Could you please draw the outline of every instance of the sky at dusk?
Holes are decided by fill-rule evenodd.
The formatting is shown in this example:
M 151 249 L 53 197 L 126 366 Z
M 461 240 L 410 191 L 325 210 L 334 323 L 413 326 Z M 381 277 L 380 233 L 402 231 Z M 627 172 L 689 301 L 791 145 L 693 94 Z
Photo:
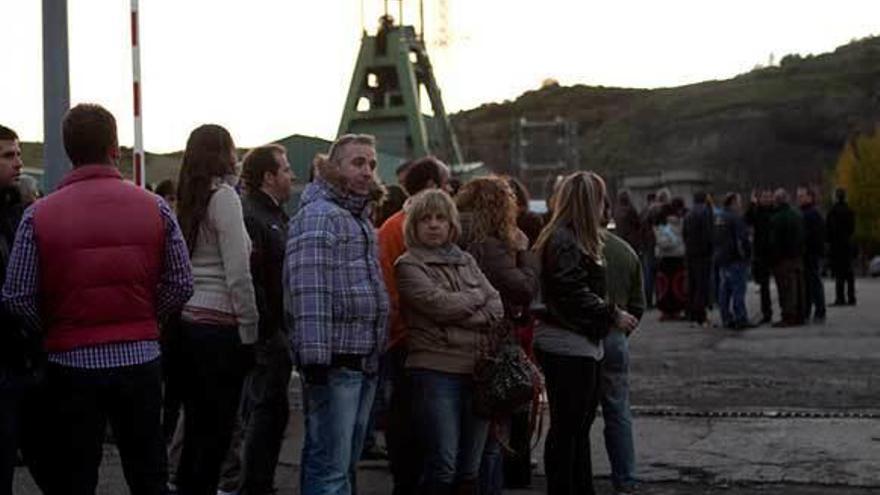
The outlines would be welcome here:
M 449 112 L 514 98 L 551 77 L 566 85 L 577 84 L 653 88 L 728 78 L 790 53 L 819 54 L 863 36 L 880 34 L 880 0 L 741 0 L 735 1 L 657 0 L 546 0 L 539 2 L 492 0 L 447 0 L 445 17 L 438 10 L 439 1 L 425 0 L 427 46 Z M 239 146 L 252 147 L 296 133 L 331 138 L 335 135 L 360 42 L 362 21 L 373 31 L 384 2 L 352 0 L 303 1 L 299 0 L 141 0 L 141 46 L 145 148 L 156 153 L 182 149 L 189 132 L 199 124 L 211 122 L 227 126 Z M 97 102 L 116 114 L 123 146 L 133 141 L 129 0 L 68 0 L 71 102 Z M 24 141 L 42 140 L 42 87 L 41 2 L 37 0 L 0 0 L 3 19 L 0 42 L 4 49 L 0 74 L 0 122 L 17 130 Z M 417 2 L 405 2 L 404 21 L 418 25 Z M 436 44 L 441 30 L 450 34 L 446 47 Z M 397 17 L 397 2 L 390 1 L 392 13 Z

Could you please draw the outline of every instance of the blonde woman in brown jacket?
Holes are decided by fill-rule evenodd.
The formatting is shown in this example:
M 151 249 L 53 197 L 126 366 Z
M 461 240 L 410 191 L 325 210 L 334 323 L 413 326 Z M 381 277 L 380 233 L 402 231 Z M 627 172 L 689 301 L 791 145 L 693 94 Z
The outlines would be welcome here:
M 406 365 L 412 381 L 414 396 L 414 414 L 417 430 L 421 432 L 424 451 L 423 485 L 420 494 L 474 494 L 481 456 L 490 422 L 474 415 L 472 402 L 473 392 L 472 374 L 480 351 L 485 345 L 490 325 L 503 317 L 503 307 L 499 294 L 484 276 L 473 257 L 459 248 L 455 242 L 461 230 L 457 210 L 451 198 L 441 190 L 427 190 L 413 197 L 408 204 L 404 229 L 407 252 L 396 261 L 396 269 L 402 312 L 407 326 L 408 354 Z

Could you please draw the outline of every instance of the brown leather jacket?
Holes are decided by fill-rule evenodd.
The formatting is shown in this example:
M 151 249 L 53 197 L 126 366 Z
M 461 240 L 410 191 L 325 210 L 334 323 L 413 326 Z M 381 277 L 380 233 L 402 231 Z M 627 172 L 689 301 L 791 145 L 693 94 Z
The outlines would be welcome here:
M 407 368 L 420 368 L 450 373 L 472 374 L 480 350 L 485 349 L 489 326 L 503 317 L 503 308 L 499 294 L 483 274 L 472 256 L 454 245 L 447 248 L 429 249 L 422 247 L 412 247 L 398 259 L 395 266 L 403 316 L 407 326 L 408 346 Z

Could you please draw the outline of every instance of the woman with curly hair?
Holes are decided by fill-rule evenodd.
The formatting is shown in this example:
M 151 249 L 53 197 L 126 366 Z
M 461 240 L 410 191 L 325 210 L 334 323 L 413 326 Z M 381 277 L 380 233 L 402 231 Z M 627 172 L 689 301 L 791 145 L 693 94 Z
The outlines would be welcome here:
M 459 244 L 473 256 L 492 285 L 499 291 L 504 308 L 504 317 L 511 323 L 510 328 L 528 328 L 529 315 L 528 308 L 538 289 L 539 260 L 536 254 L 528 250 L 530 240 L 517 226 L 518 207 L 515 195 L 506 179 L 498 177 L 485 177 L 472 180 L 463 186 L 456 199 L 461 214 L 462 234 Z M 511 417 L 498 421 L 498 427 L 488 439 L 481 468 L 481 493 L 487 495 L 500 495 L 504 484 L 500 443 L 505 431 L 511 428 Z M 515 463 L 524 458 L 524 465 L 530 470 L 530 453 L 528 449 L 528 411 L 525 415 L 525 428 L 519 427 L 510 432 L 510 439 L 518 448 L 510 458 Z M 522 420 L 522 414 L 515 414 L 518 427 Z M 526 437 L 524 442 L 514 436 Z

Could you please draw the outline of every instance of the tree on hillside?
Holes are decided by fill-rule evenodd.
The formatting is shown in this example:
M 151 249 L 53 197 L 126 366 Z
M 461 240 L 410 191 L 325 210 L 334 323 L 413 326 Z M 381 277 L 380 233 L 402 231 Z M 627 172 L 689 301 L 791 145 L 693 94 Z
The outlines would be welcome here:
M 838 160 L 835 173 L 837 186 L 847 190 L 849 203 L 856 215 L 856 242 L 874 252 L 880 245 L 880 128 L 875 128 L 871 133 L 857 134 L 848 140 Z

